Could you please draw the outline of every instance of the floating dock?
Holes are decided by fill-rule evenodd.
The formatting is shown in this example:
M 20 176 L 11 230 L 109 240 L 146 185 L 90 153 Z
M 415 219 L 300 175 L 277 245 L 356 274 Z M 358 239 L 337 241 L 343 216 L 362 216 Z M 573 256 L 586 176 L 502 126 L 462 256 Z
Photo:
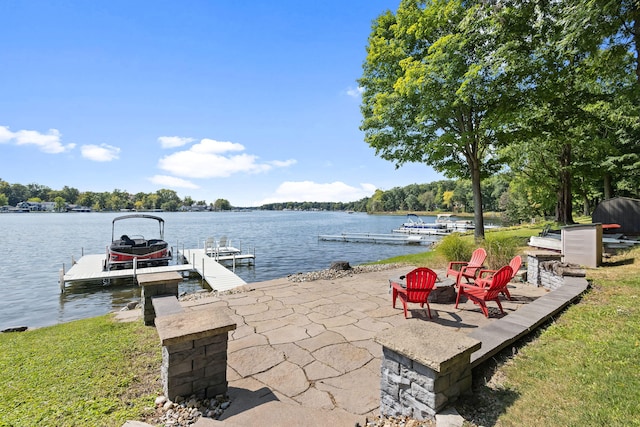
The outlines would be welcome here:
M 178 260 L 184 261 L 175 265 L 115 270 L 104 270 L 105 254 L 84 255 L 65 273 L 64 267 L 60 272 L 59 286 L 63 293 L 67 283 L 80 282 L 97 282 L 120 278 L 135 278 L 139 275 L 153 273 L 176 271 L 176 272 L 195 271 L 206 281 L 213 290 L 224 291 L 245 285 L 245 281 L 234 273 L 236 262 L 254 260 L 255 254 L 241 254 L 213 257 L 206 255 L 204 249 L 183 249 L 178 252 Z M 228 262 L 232 263 L 233 272 L 220 262 Z
M 328 241 L 356 242 L 367 243 L 400 244 L 415 244 L 413 245 L 426 244 L 431 245 L 437 240 L 433 238 L 429 238 L 427 235 L 405 234 L 386 234 L 364 233 L 342 233 L 338 235 L 318 235 L 319 240 Z

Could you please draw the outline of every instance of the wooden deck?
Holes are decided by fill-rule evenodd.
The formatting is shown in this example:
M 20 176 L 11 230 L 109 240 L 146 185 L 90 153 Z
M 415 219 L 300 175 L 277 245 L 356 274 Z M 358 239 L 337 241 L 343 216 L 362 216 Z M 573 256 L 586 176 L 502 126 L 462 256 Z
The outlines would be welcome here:
M 204 249 L 186 249 L 178 253 L 179 259 L 185 259 L 186 263 L 166 266 L 113 270 L 107 271 L 103 270 L 104 254 L 86 255 L 80 258 L 67 272 L 61 271 L 59 283 L 62 293 L 67 283 L 78 282 L 98 282 L 111 279 L 122 278 L 135 278 L 139 275 L 153 273 L 176 271 L 196 271 L 209 285 L 214 290 L 223 291 L 247 284 L 244 280 L 213 258 L 205 255 Z M 247 254 L 240 254 L 229 257 L 219 257 L 219 261 L 229 261 L 233 263 L 237 260 L 253 259 L 255 255 Z
M 180 253 L 206 281 L 212 289 L 219 291 L 223 291 L 235 288 L 246 284 L 246 282 L 226 267 L 218 262 L 212 257 L 205 255 L 205 249 L 186 249 Z M 254 255 L 250 254 L 241 254 L 227 257 L 222 256 L 217 259 L 220 261 L 228 261 L 254 259 Z

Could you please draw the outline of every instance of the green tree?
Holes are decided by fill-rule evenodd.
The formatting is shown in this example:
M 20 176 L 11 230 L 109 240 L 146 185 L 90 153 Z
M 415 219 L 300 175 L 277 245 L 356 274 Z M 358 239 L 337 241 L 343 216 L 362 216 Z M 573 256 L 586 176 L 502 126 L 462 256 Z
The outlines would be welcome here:
M 501 3 L 497 27 L 503 41 L 495 54 L 510 77 L 510 85 L 503 91 L 511 101 L 510 121 L 504 123 L 502 128 L 510 140 L 511 166 L 529 178 L 528 186 L 542 187 L 555 198 L 555 219 L 563 223 L 572 223 L 573 198 L 576 191 L 585 201 L 593 195 L 594 178 L 606 182 L 620 167 L 620 162 L 630 166 L 630 173 L 638 163 L 637 132 L 638 112 L 634 70 L 637 66 L 638 3 L 630 0 L 614 1 L 567 0 L 560 2 L 526 2 L 507 0 Z M 635 151 L 635 160 L 628 157 Z M 541 199 L 543 207 L 547 200 Z
M 1 193 L 0 194 L 0 207 L 8 205 L 9 199 L 5 194 Z
M 156 195 L 158 196 L 157 206 L 158 204 L 163 210 L 172 211 L 176 211 L 178 207 L 183 203 L 174 190 L 165 189 L 161 189 L 156 191 Z
M 214 209 L 218 211 L 229 210 L 231 210 L 231 205 L 228 200 L 224 199 L 217 199 L 214 203 Z
M 189 196 L 186 196 L 183 200 L 183 205 L 189 207 L 195 204 L 194 200 Z
M 368 201 L 366 208 L 366 212 L 371 213 L 382 212 L 384 208 L 382 198 L 384 193 L 381 189 L 377 189 L 372 196 Z
M 365 140 L 382 158 L 395 162 L 397 168 L 408 162 L 423 162 L 450 177 L 470 179 L 472 184 L 475 227 L 476 238 L 484 237 L 481 179 L 496 171 L 497 161 L 495 150 L 499 142 L 495 137 L 496 115 L 500 110 L 501 70 L 492 61 L 496 47 L 489 13 L 492 9 L 489 2 L 402 0 L 395 14 L 388 12 L 377 18 L 369 38 L 363 74 L 358 84 L 364 89 L 361 108 L 364 119 L 360 128 L 365 132 Z
M 54 199 L 55 206 L 54 208 L 56 212 L 62 212 L 66 210 L 66 203 L 65 199 L 60 196 L 59 196 Z
M 81 192 L 77 189 L 72 187 L 64 186 L 63 188 L 58 195 L 62 197 L 69 203 L 73 204 L 77 204 L 77 199 L 80 193 Z

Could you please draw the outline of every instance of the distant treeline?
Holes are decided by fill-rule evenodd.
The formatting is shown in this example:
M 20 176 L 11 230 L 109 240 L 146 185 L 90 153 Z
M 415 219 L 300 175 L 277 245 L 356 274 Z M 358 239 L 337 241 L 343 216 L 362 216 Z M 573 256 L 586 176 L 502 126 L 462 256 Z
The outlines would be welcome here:
M 0 179 L 0 206 L 6 205 L 15 206 L 22 202 L 53 202 L 61 209 L 70 205 L 87 207 L 97 211 L 116 211 L 124 209 L 139 210 L 148 210 L 161 209 L 167 211 L 174 211 L 194 206 L 206 207 L 216 210 L 227 210 L 243 207 L 232 206 L 226 199 L 218 199 L 211 204 L 204 201 L 195 201 L 190 197 L 180 198 L 174 190 L 161 189 L 153 193 L 130 193 L 124 190 L 116 189 L 110 192 L 101 192 L 81 191 L 75 188 L 66 186 L 59 191 L 40 184 L 12 184 Z M 413 184 L 403 187 L 396 187 L 386 191 L 377 190 L 373 196 L 350 202 L 318 202 L 314 201 L 273 203 L 251 207 L 255 209 L 272 210 L 311 210 L 367 212 L 371 213 L 401 211 L 430 211 L 441 210 L 467 212 L 473 212 L 472 195 L 469 182 L 462 180 L 443 180 L 427 184 Z M 495 188 L 485 198 L 487 209 L 495 211 L 501 210 L 498 201 L 492 194 L 498 194 L 506 188 L 506 183 L 500 189 Z M 487 189 L 494 188 L 488 185 Z
M 348 211 L 374 213 L 406 211 L 411 212 L 431 211 L 442 212 L 470 213 L 474 211 L 471 184 L 469 180 L 441 180 L 425 184 L 413 184 L 402 187 L 395 187 L 388 190 L 377 190 L 372 196 L 351 202 L 291 202 L 266 204 L 261 206 L 245 207 L 233 206 L 225 199 L 218 199 L 214 202 L 195 201 L 190 197 L 180 198 L 174 190 L 161 189 L 153 193 L 138 193 L 132 194 L 122 190 L 116 189 L 111 192 L 82 192 L 75 188 L 66 186 L 59 191 L 40 184 L 11 184 L 0 179 L 0 206 L 8 205 L 14 206 L 23 201 L 42 202 L 54 202 L 57 210 L 64 210 L 65 205 L 87 206 L 95 211 L 116 211 L 127 209 L 142 211 L 160 209 L 166 211 L 193 210 L 225 210 L 249 208 L 267 210 L 301 210 Z M 502 173 L 484 180 L 482 184 L 483 194 L 483 211 L 500 213 L 503 220 L 508 223 L 515 223 L 537 217 L 552 216 L 555 207 L 552 200 L 535 200 L 535 189 L 514 186 L 511 173 Z M 596 206 L 598 199 L 587 205 L 581 205 L 578 198 L 576 209 L 582 209 L 583 214 L 590 215 L 588 206 Z

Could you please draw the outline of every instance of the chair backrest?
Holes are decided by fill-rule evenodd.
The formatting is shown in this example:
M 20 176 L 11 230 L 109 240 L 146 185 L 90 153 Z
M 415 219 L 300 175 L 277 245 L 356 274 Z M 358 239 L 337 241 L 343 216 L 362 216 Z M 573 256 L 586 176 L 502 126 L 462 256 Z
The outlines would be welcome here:
M 516 255 L 517 256 L 513 257 L 509 264 L 513 271 L 511 279 L 515 276 L 515 274 L 519 271 L 522 264 L 522 260 L 520 256 Z
M 467 266 L 467 268 L 477 268 L 482 266 L 487 256 L 487 251 L 483 248 L 479 248 L 475 250 L 474 251 L 470 260 Z
M 513 271 L 511 267 L 507 265 L 501 268 L 494 273 L 492 277 L 486 292 L 484 296 L 485 300 L 490 300 L 498 297 L 501 292 L 507 285 L 510 281 L 513 275 Z
M 426 267 L 419 267 L 407 273 L 405 278 L 408 302 L 421 302 L 425 301 L 429 293 L 434 287 L 437 275 L 434 271 Z
M 221 247 L 226 247 L 227 245 L 227 236 L 221 236 L 219 242 L 218 246 Z

